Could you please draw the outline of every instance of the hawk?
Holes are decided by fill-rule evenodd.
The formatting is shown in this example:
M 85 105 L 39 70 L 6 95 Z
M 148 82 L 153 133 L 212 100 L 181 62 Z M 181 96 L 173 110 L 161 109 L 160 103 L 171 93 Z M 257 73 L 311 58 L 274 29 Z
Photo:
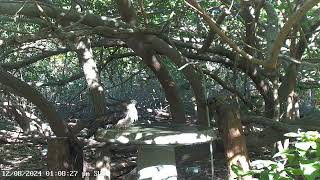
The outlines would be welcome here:
M 133 100 L 131 100 L 129 104 L 126 107 L 125 116 L 116 123 L 115 128 L 120 129 L 127 128 L 131 126 L 134 122 L 138 120 L 138 112 L 136 108 L 137 101 Z
M 91 137 L 98 129 L 98 128 L 105 127 L 103 128 L 109 127 L 113 127 L 119 129 L 125 129 L 131 126 L 134 122 L 138 120 L 138 112 L 136 108 L 137 101 L 133 100 L 132 100 L 128 102 L 121 103 L 110 109 L 109 110 L 107 114 L 97 118 L 89 125 L 87 134 L 87 138 Z

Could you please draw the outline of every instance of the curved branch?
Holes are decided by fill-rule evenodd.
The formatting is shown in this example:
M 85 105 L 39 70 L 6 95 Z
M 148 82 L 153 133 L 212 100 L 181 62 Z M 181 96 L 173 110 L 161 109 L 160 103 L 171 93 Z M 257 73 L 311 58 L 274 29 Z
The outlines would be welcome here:
M 201 7 L 195 0 L 185 0 L 185 2 L 199 14 L 208 24 L 211 30 L 212 30 L 217 34 L 218 34 L 223 41 L 230 46 L 233 50 L 241 55 L 252 64 L 262 65 L 266 65 L 266 63 L 265 62 L 254 57 L 244 51 L 223 32 L 219 27 L 211 18 Z
M 51 82 L 45 83 L 40 85 L 40 87 L 49 86 L 63 86 L 69 83 L 77 80 L 83 77 L 85 75 L 82 72 L 77 74 L 76 74 L 72 76 L 67 79 L 59 80 L 55 82 Z
M 38 61 L 48 57 L 60 54 L 65 53 L 69 51 L 68 49 L 58 49 L 60 50 L 52 51 L 45 51 L 40 54 L 35 55 L 35 56 L 23 58 L 25 60 L 15 62 L 11 62 L 0 64 L 0 65 L 3 69 L 8 71 L 10 70 L 17 69 L 28 66 L 29 65 L 37 62 Z
M 184 108 L 183 109 L 183 104 L 177 88 L 176 83 L 171 76 L 165 65 L 159 61 L 155 54 L 157 53 L 148 45 L 148 44 L 143 41 L 144 37 L 137 34 L 138 35 L 134 36 L 127 41 L 128 46 L 133 50 L 141 57 L 144 62 L 153 72 L 157 78 L 161 85 L 164 91 L 166 98 L 168 101 L 170 106 L 170 110 L 172 117 L 173 120 L 180 123 L 186 123 Z
M 41 4 L 42 11 L 40 12 L 36 3 L 30 2 L 21 1 L 7 0 L 0 0 L 0 14 L 9 15 L 23 15 L 29 17 L 34 17 L 39 18 L 44 14 L 48 17 L 56 19 L 58 23 L 71 23 L 78 22 L 80 19 L 82 24 L 92 27 L 101 26 L 120 27 L 118 26 L 127 27 L 126 24 L 120 22 L 115 20 L 116 19 L 106 17 L 102 17 L 97 15 L 87 13 L 85 14 L 81 14 L 74 10 L 67 10 L 59 8 L 53 5 L 47 4 Z
M 35 89 L 26 83 L 16 78 L 7 72 L 0 68 L 0 83 L 11 88 L 8 88 L 13 91 L 17 94 L 23 97 L 24 97 L 34 104 L 40 109 L 44 116 L 47 120 L 49 124 L 56 136 L 61 137 L 70 137 L 70 133 L 62 117 L 57 111 L 55 107 L 48 101 Z
M 151 45 L 151 46 L 155 51 L 168 57 L 183 73 L 190 84 L 194 94 L 197 106 L 197 116 L 198 120 L 197 123 L 204 125 L 208 125 L 208 119 L 207 115 L 208 111 L 206 102 L 207 102 L 204 84 L 203 81 L 203 74 L 196 70 L 199 68 L 195 65 L 191 65 L 188 59 L 185 57 L 176 49 L 163 40 L 155 36 L 149 35 L 144 37 L 145 42 Z
M 207 36 L 203 43 L 203 45 L 201 49 L 202 52 L 206 51 L 211 45 L 214 39 L 216 33 L 211 29 L 209 30 L 211 31 L 209 31 Z M 217 20 L 216 24 L 217 22 L 217 25 L 221 25 L 227 15 L 227 14 L 228 13 L 224 12 L 218 16 Z
M 74 50 L 65 48 L 64 49 L 60 49 L 49 51 L 45 51 L 39 54 L 35 55 L 31 57 L 26 57 L 19 61 L 15 62 L 0 63 L 0 65 L 4 70 L 9 71 L 15 69 L 17 69 L 22 68 L 37 62 L 45 58 L 51 57 L 52 56 L 61 54 L 66 53 Z M 109 47 L 124 46 L 124 43 L 120 41 L 109 41 L 104 39 L 103 41 L 99 40 L 96 41 L 92 43 L 92 47 L 105 47 L 103 48 Z M 112 59 L 118 59 L 126 57 L 135 56 L 135 54 L 133 53 L 125 53 L 123 54 L 116 54 L 109 57 L 108 58 L 108 62 Z M 52 84 L 59 85 L 65 85 L 58 82 L 57 81 L 58 84 L 54 83 Z M 14 51 L 10 52 L 13 53 Z M 0 58 L 1 59 L 2 55 Z
M 116 0 L 117 6 L 118 6 L 118 10 L 120 14 L 123 21 L 131 25 L 135 25 L 136 23 L 136 13 L 131 0 Z
M 283 43 L 291 29 L 294 25 L 300 21 L 302 17 L 306 14 L 306 12 L 315 6 L 320 2 L 320 0 L 308 0 L 293 14 L 290 16 L 288 20 L 281 29 L 277 36 L 277 37 L 273 45 L 269 59 L 268 58 L 269 63 L 268 67 L 275 69 L 277 67 L 278 57 L 279 54 Z

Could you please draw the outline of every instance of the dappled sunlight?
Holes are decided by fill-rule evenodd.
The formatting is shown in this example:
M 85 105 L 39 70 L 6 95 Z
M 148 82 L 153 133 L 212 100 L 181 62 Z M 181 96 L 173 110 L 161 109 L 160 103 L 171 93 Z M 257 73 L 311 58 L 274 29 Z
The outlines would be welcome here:
M 118 142 L 121 143 L 126 144 L 130 142 L 130 139 L 124 136 L 120 136 L 116 138 L 114 142 Z
M 96 140 L 102 142 L 110 142 L 124 144 L 142 144 L 165 145 L 194 144 L 198 143 L 202 143 L 211 141 L 215 139 L 216 135 L 213 129 L 205 129 L 202 127 L 199 129 L 193 126 L 192 127 L 186 126 L 184 127 L 180 125 L 174 126 L 176 125 L 170 125 L 163 123 L 163 126 L 159 126 L 149 127 L 150 125 L 145 126 L 141 124 L 138 126 L 134 126 L 126 130 L 108 129 L 99 129 L 95 137 Z
M 157 56 L 152 56 L 152 63 L 154 68 L 158 71 L 161 69 L 161 65 L 158 61 L 156 57 Z
M 59 15 L 62 17 L 66 16 L 66 13 L 65 12 L 61 12 Z
M 266 85 L 265 81 L 262 80 L 260 83 L 260 87 L 262 87 L 263 91 L 266 92 L 267 92 L 268 88 L 267 83 Z
M 225 176 L 233 173 L 229 161 L 248 169 L 247 163 L 258 158 L 271 158 L 273 145 L 284 133 L 293 129 L 320 130 L 320 98 L 319 25 L 318 18 L 319 0 L 293 1 L 289 4 L 284 1 L 201 1 L 192 0 L 178 1 L 145 1 L 141 0 L 95 1 L 76 0 L 68 1 L 45 0 L 41 1 L 0 0 L 0 170 L 68 170 L 72 168 L 78 171 L 85 170 L 89 173 L 96 171 L 112 179 L 177 179 L 180 167 L 179 179 L 208 179 L 211 174 L 211 179 L 237 179 Z M 296 170 L 312 173 L 304 164 Z M 137 106 L 126 102 L 131 99 L 138 101 Z M 281 170 L 288 167 L 290 160 L 284 162 Z M 307 148 L 304 141 L 297 147 Z M 269 178 L 274 174 L 266 168 Z M 201 170 L 199 163 L 207 164 Z M 183 164 L 182 161 L 189 161 L 190 165 Z M 106 179 L 100 175 L 94 179 Z
M 253 73 L 252 72 L 253 76 L 256 76 L 258 72 L 256 67 L 255 66 Z
M 99 171 L 98 176 L 97 175 L 96 180 L 102 180 L 106 179 L 106 176 L 109 180 L 111 176 L 111 172 L 110 161 L 111 161 L 110 157 L 106 156 L 102 156 L 96 163 L 96 167 Z
M 84 42 L 86 40 L 82 40 L 78 43 L 77 48 L 77 49 L 81 51 L 81 54 L 80 54 L 83 61 L 82 63 L 83 69 L 88 86 L 92 89 L 96 89 L 100 92 L 103 92 L 103 88 L 100 84 L 99 79 L 100 79 L 98 70 L 95 62 L 93 59 L 92 49 Z M 89 39 L 88 42 L 86 43 L 90 43 Z
M 210 142 L 217 138 L 214 130 L 208 127 L 192 126 L 181 124 L 158 122 L 142 124 L 141 123 L 125 130 L 111 129 L 99 129 L 95 135 L 95 139 L 100 142 L 110 142 L 118 144 L 125 144 L 138 145 L 138 157 L 137 162 L 139 179 L 153 178 L 158 179 L 177 179 L 177 173 L 175 156 L 175 152 L 174 148 L 177 146 L 189 145 Z
M 201 143 L 210 141 L 211 138 L 203 134 L 191 133 L 183 133 L 181 134 L 164 136 L 160 136 L 155 138 L 154 139 L 155 144 L 184 144 Z
M 234 138 L 240 137 L 241 135 L 241 130 L 238 128 L 230 128 L 229 130 L 231 138 L 233 139 Z
M 140 173 L 140 179 L 144 179 L 148 178 L 153 177 L 152 179 L 161 179 L 172 180 L 177 178 L 177 173 L 175 165 L 160 165 L 158 166 L 153 166 L 145 168 L 141 170 L 140 169 L 139 175 Z
M 227 154 L 228 157 L 236 157 L 237 155 L 241 155 L 241 156 L 245 155 L 243 153 L 245 152 L 242 145 L 240 144 L 236 144 L 238 145 L 234 145 L 232 149 L 232 151 L 228 151 Z M 236 142 L 238 140 L 239 142 L 240 138 L 237 138 L 233 140 Z

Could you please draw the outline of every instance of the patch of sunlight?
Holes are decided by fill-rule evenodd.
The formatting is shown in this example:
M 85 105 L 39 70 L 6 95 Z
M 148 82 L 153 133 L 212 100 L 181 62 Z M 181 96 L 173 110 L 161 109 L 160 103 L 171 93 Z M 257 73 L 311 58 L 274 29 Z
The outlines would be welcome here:
M 38 87 L 42 86 L 44 83 L 42 82 L 37 82 L 35 85 Z
M 103 87 L 99 85 L 98 90 L 99 92 L 103 92 Z
M 190 144 L 195 143 L 206 142 L 210 139 L 207 136 L 203 135 L 203 134 L 199 136 L 199 134 L 195 133 L 184 133 L 182 134 L 172 135 L 166 136 L 162 136 L 154 138 L 154 142 L 157 144 Z
M 121 136 L 117 138 L 118 139 L 115 139 L 121 143 L 127 144 L 130 140 L 128 140 L 130 139 L 124 136 Z
M 75 9 L 79 12 L 81 12 L 81 6 L 80 5 L 76 5 Z M 82 18 L 82 17 L 81 16 L 81 18 Z
M 67 14 L 63 12 L 59 14 L 61 15 L 59 16 L 65 16 Z
M 135 139 L 136 140 L 141 139 L 143 137 L 142 133 L 137 133 Z
M 101 19 L 104 20 L 108 20 L 108 17 L 104 16 L 101 16 Z
M 32 160 L 32 156 L 30 154 L 29 156 L 22 158 L 18 157 L 12 158 L 14 159 L 7 162 L 14 164 L 19 164 L 24 163 L 30 160 L 31 158 Z
M 262 132 L 263 130 L 263 128 L 254 126 L 252 128 L 253 132 Z
M 172 165 L 159 165 L 157 166 L 153 166 L 145 168 L 139 171 L 139 175 L 140 175 L 139 179 L 150 179 L 148 178 L 157 179 L 176 179 L 177 177 L 177 175 L 176 166 Z
M 152 144 L 153 140 L 145 140 L 144 143 L 147 144 Z

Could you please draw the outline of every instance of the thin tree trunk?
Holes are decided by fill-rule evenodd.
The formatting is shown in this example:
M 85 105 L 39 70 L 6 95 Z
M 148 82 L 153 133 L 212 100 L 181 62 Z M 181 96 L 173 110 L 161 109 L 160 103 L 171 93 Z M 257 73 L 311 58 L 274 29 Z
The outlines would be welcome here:
M 144 38 L 145 42 L 150 44 L 155 51 L 168 57 L 182 72 L 185 76 L 186 78 L 189 82 L 193 91 L 194 96 L 196 101 L 197 109 L 197 123 L 203 125 L 208 125 L 209 120 L 207 115 L 208 113 L 206 94 L 204 82 L 204 75 L 199 72 L 201 71 L 196 69 L 199 68 L 191 62 L 186 58 L 177 50 L 161 39 L 155 36 L 153 36 L 147 35 L 149 36 L 144 36 Z
M 100 78 L 100 74 L 97 67 L 96 63 L 93 58 L 93 54 L 90 41 L 87 37 L 80 37 L 75 43 L 77 55 L 79 60 L 79 64 L 81 64 L 89 91 L 90 98 L 92 111 L 93 114 L 96 118 L 106 113 L 106 108 L 105 101 L 104 90 L 101 84 Z M 102 172 L 109 172 L 103 176 L 98 176 L 100 177 L 96 179 L 102 180 L 100 179 L 109 180 L 110 178 L 110 172 L 111 170 L 110 161 L 104 161 L 102 166 L 97 159 L 96 168 Z M 87 137 L 91 137 L 99 127 L 103 125 L 102 122 L 94 120 L 90 125 L 88 132 Z M 104 155 L 102 155 L 98 158 L 106 159 L 110 159 L 109 152 Z M 105 151 L 109 151 L 109 150 L 106 146 Z
M 237 179 L 237 175 L 233 172 L 232 167 L 234 165 L 240 166 L 244 172 L 249 171 L 249 160 L 248 155 L 245 138 L 243 131 L 241 122 L 240 117 L 240 112 L 236 104 L 237 103 L 225 103 L 231 100 L 224 97 L 219 97 L 218 99 L 212 100 L 209 102 L 211 114 L 212 114 L 214 118 L 218 123 L 219 134 L 223 141 L 226 156 L 227 160 L 227 164 L 229 175 L 229 179 Z M 245 179 L 251 179 L 250 175 L 242 178 Z
M 89 39 L 84 37 L 80 37 L 77 41 L 75 45 L 77 50 L 77 54 L 80 64 L 81 64 L 89 91 L 92 108 L 93 113 L 95 117 L 97 117 L 104 114 L 105 112 L 105 103 L 104 90 L 101 84 L 100 77 L 96 63 L 93 58 L 93 53 L 91 48 L 91 44 Z
M 179 123 L 186 123 L 184 108 L 183 109 L 183 104 L 176 86 L 176 84 L 169 73 L 165 66 L 159 61 L 155 55 L 155 52 L 147 45 L 143 42 L 139 36 L 137 36 L 128 40 L 127 43 L 131 49 L 132 49 L 142 58 L 144 62 L 154 73 L 158 79 L 165 93 L 165 94 L 170 106 L 170 110 L 173 120 Z
M 286 111 L 286 118 L 292 120 L 299 118 L 298 108 L 296 104 L 298 100 L 298 98 L 296 92 L 295 93 L 296 85 L 297 69 L 297 65 L 293 63 L 292 63 L 287 68 L 285 76 L 279 89 L 279 99 L 282 104 L 286 105 L 286 107 L 284 108 Z

